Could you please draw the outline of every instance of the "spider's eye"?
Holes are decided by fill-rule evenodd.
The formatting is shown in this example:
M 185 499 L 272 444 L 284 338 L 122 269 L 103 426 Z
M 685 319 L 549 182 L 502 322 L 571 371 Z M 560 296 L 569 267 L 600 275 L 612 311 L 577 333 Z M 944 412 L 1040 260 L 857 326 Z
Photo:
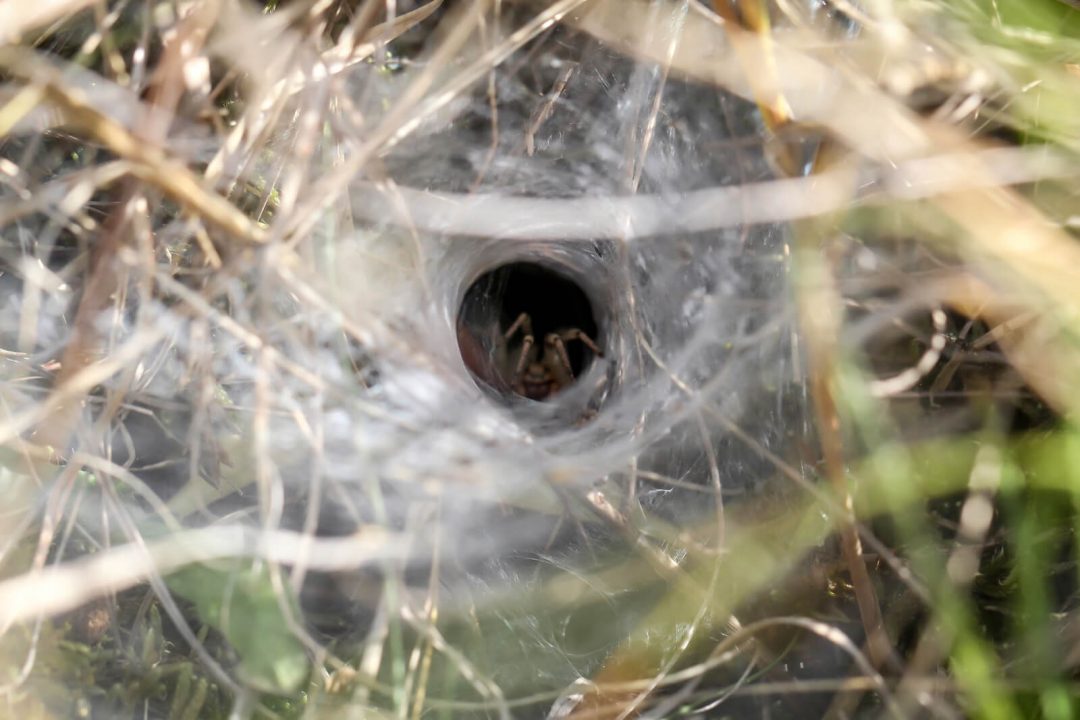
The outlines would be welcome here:
M 461 328 L 475 337 L 501 337 L 514 326 L 523 313 L 527 316 L 532 334 L 537 342 L 543 337 L 544 346 L 554 346 L 559 332 L 571 329 L 579 330 L 597 343 L 602 343 L 603 333 L 597 322 L 593 306 L 587 293 L 572 277 L 544 264 L 532 262 L 516 262 L 496 267 L 480 276 L 466 291 L 458 315 L 459 336 Z M 522 324 L 505 342 L 510 367 L 499 367 L 504 386 L 512 386 L 514 366 L 526 331 Z M 579 377 L 593 360 L 593 354 L 580 342 L 568 342 L 566 348 L 573 375 Z M 462 355 L 476 379 L 488 385 L 495 384 L 478 372 L 466 353 L 474 344 L 462 348 Z M 499 366 L 498 348 L 491 348 L 491 367 Z

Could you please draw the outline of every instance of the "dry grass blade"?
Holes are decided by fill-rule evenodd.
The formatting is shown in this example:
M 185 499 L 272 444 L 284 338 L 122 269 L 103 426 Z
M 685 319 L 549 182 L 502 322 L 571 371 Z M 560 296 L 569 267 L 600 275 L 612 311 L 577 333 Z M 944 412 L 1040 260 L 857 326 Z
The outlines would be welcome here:
M 0 6 L 0 26 L 4 33 L 0 38 L 0 42 L 13 43 L 18 41 L 31 31 L 61 19 L 72 16 L 93 4 L 92 0 L 49 0 L 42 2 L 31 0 L 12 0 Z
M 162 540 L 118 546 L 90 557 L 52 568 L 39 574 L 27 575 L 0 582 L 0 599 L 4 600 L 0 617 L 0 625 L 5 631 L 14 624 L 42 616 L 53 616 L 75 609 L 91 599 L 132 587 L 155 575 L 164 575 L 188 565 L 234 558 L 257 558 L 276 563 L 289 564 L 304 562 L 311 569 L 349 569 L 375 564 L 395 555 L 393 549 L 400 539 L 376 529 L 354 537 L 312 541 L 309 537 L 285 531 L 259 532 L 249 527 L 220 525 L 201 529 L 178 531 Z
M 39 88 L 45 99 L 63 112 L 68 125 L 105 146 L 131 164 L 131 171 L 137 178 L 154 186 L 192 212 L 236 239 L 248 243 L 261 243 L 264 239 L 264 232 L 227 200 L 208 189 L 202 180 L 183 163 L 172 158 L 161 148 L 144 142 L 85 101 L 77 90 L 66 87 L 61 77 L 41 63 L 34 62 L 32 54 L 10 48 L 0 48 L 0 64 Z
M 888 170 L 838 166 L 807 177 L 785 178 L 662 195 L 600 196 L 560 199 L 515 196 L 495 193 L 447 193 L 397 186 L 390 192 L 374 184 L 360 183 L 354 189 L 355 211 L 360 217 L 439 233 L 519 240 L 547 239 L 586 242 L 598 238 L 641 239 L 673 231 L 695 233 L 751 224 L 800 220 L 831 214 L 859 203 L 871 205 L 897 200 L 931 199 L 945 193 L 1025 183 L 1043 179 L 1076 177 L 1077 171 L 1067 158 L 1048 156 L 1045 150 L 973 147 L 967 152 L 948 152 L 893 164 Z
M 36 717 L 321 718 L 353 716 L 549 718 L 776 717 L 1073 717 L 1077 534 L 1080 371 L 1076 121 L 1069 114 L 1080 57 L 1080 15 L 1059 0 L 820 2 L 813 0 L 194 0 L 177 4 L 12 0 L 0 4 L 0 687 L 9 715 Z

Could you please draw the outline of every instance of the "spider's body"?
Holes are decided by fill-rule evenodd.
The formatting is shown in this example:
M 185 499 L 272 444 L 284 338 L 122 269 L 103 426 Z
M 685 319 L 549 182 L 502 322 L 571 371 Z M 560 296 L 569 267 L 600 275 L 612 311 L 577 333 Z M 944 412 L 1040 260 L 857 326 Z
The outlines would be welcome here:
M 513 379 L 513 388 L 516 393 L 533 400 L 543 400 L 554 394 L 573 381 L 573 376 L 568 366 L 554 349 L 551 339 L 558 336 L 553 333 L 548 335 L 542 348 L 534 344 L 529 350 L 524 367 L 520 373 L 516 372 Z
M 602 357 L 603 353 L 593 340 L 580 329 L 570 328 L 546 334 L 543 344 L 537 344 L 533 335 L 531 319 L 527 313 L 522 313 L 503 335 L 499 354 L 502 377 L 509 377 L 510 385 L 514 392 L 531 400 L 542 401 L 554 395 L 574 381 L 574 374 L 565 343 L 575 340 L 582 342 L 598 357 Z M 508 351 L 508 343 L 519 331 L 523 333 L 521 345 L 516 357 Z

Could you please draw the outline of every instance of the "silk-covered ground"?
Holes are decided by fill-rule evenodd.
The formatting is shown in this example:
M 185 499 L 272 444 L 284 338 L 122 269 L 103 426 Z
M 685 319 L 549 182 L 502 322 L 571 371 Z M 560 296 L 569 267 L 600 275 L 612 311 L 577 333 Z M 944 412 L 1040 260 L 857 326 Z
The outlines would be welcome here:
M 0 716 L 25 718 L 462 717 L 564 718 L 1073 717 L 1077 712 L 1077 389 L 1080 385 L 1076 156 L 1080 146 L 1080 10 L 1061 0 L 866 1 L 501 0 L 86 2 L 0 4 Z

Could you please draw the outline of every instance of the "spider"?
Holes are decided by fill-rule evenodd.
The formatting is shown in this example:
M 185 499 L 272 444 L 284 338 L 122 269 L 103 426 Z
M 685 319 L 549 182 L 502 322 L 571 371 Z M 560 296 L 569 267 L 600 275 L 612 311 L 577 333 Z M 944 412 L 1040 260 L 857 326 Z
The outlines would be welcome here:
M 567 328 L 546 334 L 542 345 L 537 345 L 534 337 L 531 316 L 523 311 L 503 334 L 499 346 L 498 361 L 504 377 L 510 376 L 512 389 L 520 395 L 532 400 L 541 401 L 557 393 L 575 380 L 566 344 L 571 341 L 580 341 L 597 357 L 603 357 L 603 352 L 587 334 L 578 328 Z M 515 363 L 511 366 L 511 355 L 509 351 L 509 342 L 520 330 L 524 335 Z

